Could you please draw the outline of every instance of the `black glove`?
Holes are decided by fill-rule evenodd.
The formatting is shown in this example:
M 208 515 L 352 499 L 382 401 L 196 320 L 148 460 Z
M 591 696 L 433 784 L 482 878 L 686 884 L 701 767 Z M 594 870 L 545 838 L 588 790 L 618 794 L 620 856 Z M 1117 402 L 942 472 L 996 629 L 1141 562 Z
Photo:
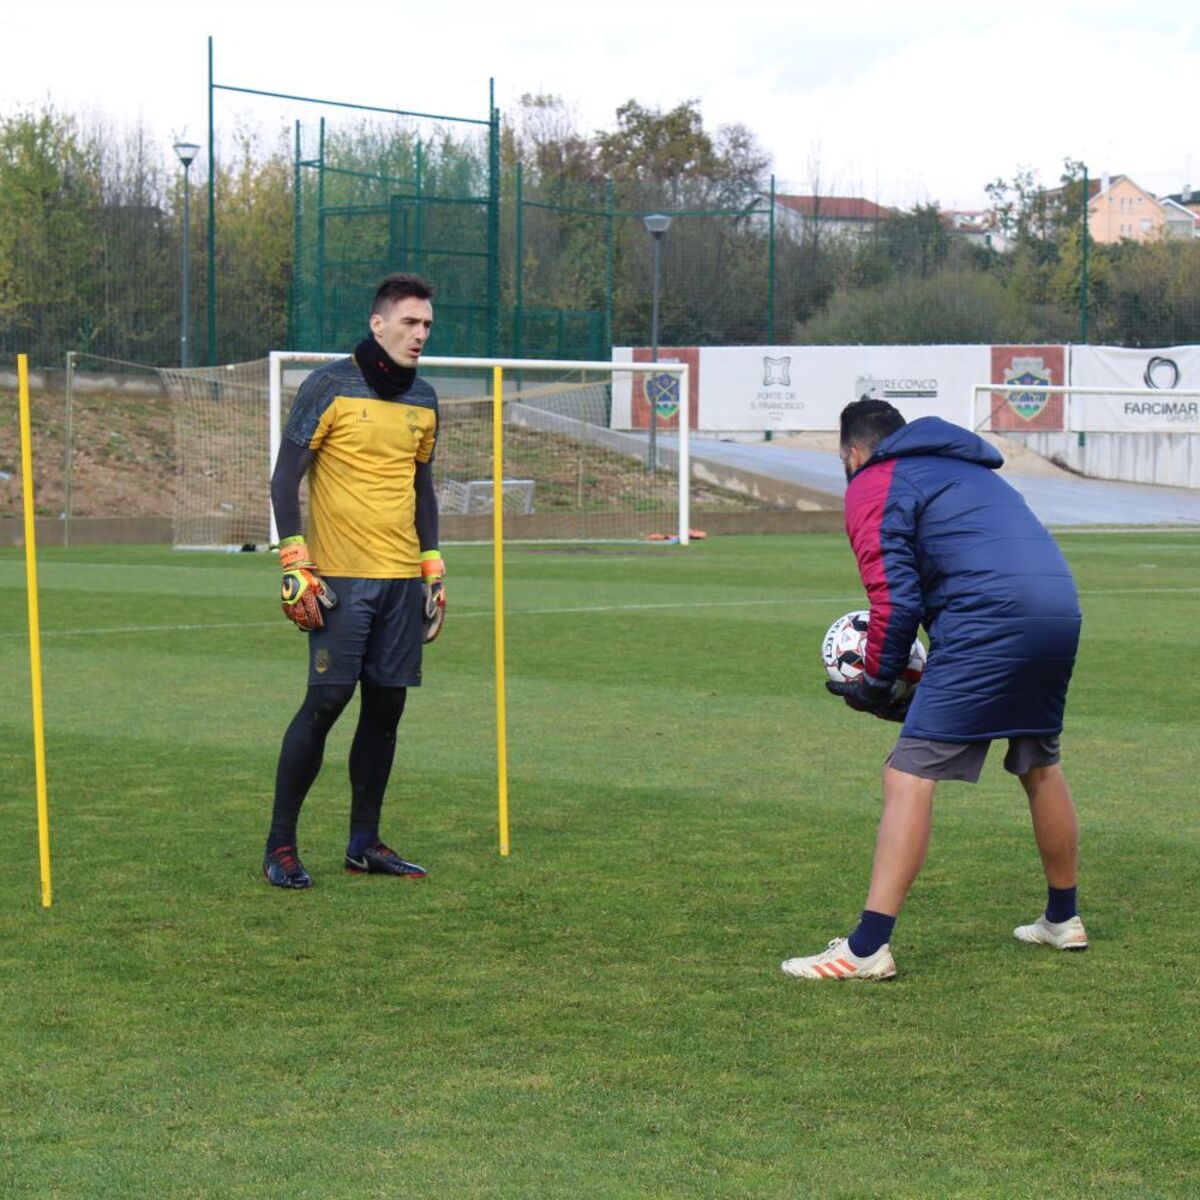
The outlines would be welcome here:
M 877 681 L 863 672 L 851 682 L 843 683 L 830 680 L 825 685 L 828 691 L 843 698 L 848 706 L 858 711 L 868 712 L 881 719 L 897 722 L 903 722 L 911 705 L 912 691 L 897 699 L 897 683 Z

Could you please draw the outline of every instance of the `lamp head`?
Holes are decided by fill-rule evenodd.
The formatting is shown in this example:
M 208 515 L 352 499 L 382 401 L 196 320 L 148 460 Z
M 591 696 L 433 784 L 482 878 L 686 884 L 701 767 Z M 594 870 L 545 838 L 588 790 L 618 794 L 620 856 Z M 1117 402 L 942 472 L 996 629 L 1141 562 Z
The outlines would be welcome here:
M 198 144 L 183 142 L 176 142 L 173 148 L 179 160 L 185 169 L 189 167 L 199 153 L 201 148 Z

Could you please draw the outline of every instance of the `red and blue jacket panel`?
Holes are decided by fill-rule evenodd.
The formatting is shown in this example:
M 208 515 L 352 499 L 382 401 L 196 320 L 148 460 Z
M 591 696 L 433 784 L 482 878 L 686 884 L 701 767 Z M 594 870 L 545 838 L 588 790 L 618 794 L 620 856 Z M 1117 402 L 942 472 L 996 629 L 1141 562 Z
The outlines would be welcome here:
M 929 659 L 901 732 L 903 736 L 955 742 L 1059 733 L 1082 621 L 1074 581 L 1060 549 L 1020 495 L 995 472 L 1004 460 L 997 450 L 974 433 L 935 417 L 918 418 L 884 439 L 870 459 L 854 475 L 846 491 L 846 526 L 871 608 L 865 670 L 876 679 L 892 680 L 904 669 L 920 625 L 929 636 Z

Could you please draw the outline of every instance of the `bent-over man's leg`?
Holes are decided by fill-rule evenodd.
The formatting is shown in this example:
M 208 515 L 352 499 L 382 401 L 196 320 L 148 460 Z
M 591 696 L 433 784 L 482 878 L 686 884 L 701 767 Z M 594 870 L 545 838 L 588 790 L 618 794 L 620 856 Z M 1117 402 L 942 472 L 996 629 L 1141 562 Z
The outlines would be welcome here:
M 866 905 L 867 910 L 896 917 L 924 861 L 930 839 L 935 781 L 909 774 L 885 764 L 883 772 L 883 811 L 878 829 L 873 867 Z
M 1028 799 L 1035 838 L 1047 881 L 1047 904 L 1044 913 L 1032 923 L 1014 928 L 1014 937 L 1023 942 L 1049 945 L 1061 950 L 1085 950 L 1089 944 L 1086 931 L 1077 913 L 1078 827 L 1075 806 L 1061 765 L 1056 762 L 1030 767 L 1018 773 Z
M 1019 776 L 1028 799 L 1035 838 L 1049 887 L 1072 888 L 1077 884 L 1078 860 L 1078 828 L 1075 806 L 1061 765 L 1056 763 L 1048 766 L 1036 767 Z

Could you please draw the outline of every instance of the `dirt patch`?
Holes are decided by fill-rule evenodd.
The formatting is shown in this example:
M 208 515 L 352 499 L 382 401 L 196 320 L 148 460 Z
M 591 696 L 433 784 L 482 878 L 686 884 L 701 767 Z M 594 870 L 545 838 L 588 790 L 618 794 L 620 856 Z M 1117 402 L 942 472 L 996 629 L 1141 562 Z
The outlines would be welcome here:
M 68 457 L 70 462 L 70 501 L 72 517 L 168 517 L 173 510 L 175 470 L 171 413 L 167 398 L 103 393 L 76 395 L 73 399 L 68 447 L 68 418 L 63 392 L 34 392 L 30 398 L 31 450 L 36 515 L 61 517 L 67 500 Z M 13 514 L 23 511 L 18 398 L 13 392 L 0 392 L 0 511 Z

